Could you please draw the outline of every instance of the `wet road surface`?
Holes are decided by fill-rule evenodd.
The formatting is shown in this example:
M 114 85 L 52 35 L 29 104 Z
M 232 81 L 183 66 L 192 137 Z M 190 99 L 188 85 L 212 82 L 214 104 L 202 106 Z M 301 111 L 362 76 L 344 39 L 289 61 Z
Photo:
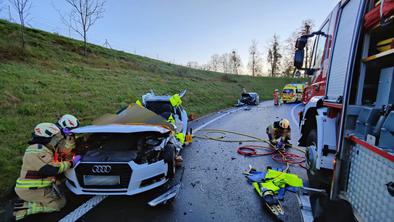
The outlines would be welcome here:
M 183 167 L 178 169 L 175 182 L 181 181 L 181 190 L 173 204 L 151 208 L 146 204 L 163 191 L 164 187 L 133 196 L 115 196 L 107 198 L 82 217 L 79 221 L 275 221 L 262 206 L 261 202 L 251 186 L 247 182 L 242 172 L 250 164 L 259 170 L 264 171 L 268 166 L 285 168 L 285 166 L 272 160 L 271 156 L 253 157 L 246 157 L 239 155 L 236 151 L 238 146 L 250 144 L 263 145 L 258 143 L 228 143 L 196 138 L 192 144 L 183 149 L 182 154 L 184 160 Z M 296 144 L 299 137 L 298 128 L 293 118 L 302 109 L 302 105 L 289 104 L 278 107 L 273 106 L 272 101 L 266 101 L 257 106 L 247 110 L 242 109 L 226 116 L 208 125 L 205 129 L 220 129 L 249 134 L 256 137 L 267 138 L 265 131 L 267 125 L 281 118 L 290 119 L 292 131 L 292 143 Z M 63 217 L 90 198 L 90 196 L 76 196 L 68 192 L 67 196 L 68 202 L 63 212 L 33 216 L 26 221 L 56 221 Z M 285 200 L 282 205 L 286 213 L 285 221 L 302 221 L 300 215 L 295 194 L 287 192 L 285 196 Z M 196 128 L 222 114 L 218 113 L 194 122 L 191 127 Z M 291 166 L 289 172 L 298 174 L 301 178 L 306 179 L 306 173 L 304 169 L 297 166 Z M 226 135 L 225 139 L 243 139 L 235 135 Z M 202 135 L 202 130 L 195 135 Z

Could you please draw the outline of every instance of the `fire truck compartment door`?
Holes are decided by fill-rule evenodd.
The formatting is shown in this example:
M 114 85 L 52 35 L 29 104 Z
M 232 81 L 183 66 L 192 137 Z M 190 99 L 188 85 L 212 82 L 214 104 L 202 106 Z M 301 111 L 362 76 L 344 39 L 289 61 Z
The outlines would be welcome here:
M 338 97 L 344 95 L 344 87 L 346 83 L 346 77 L 351 70 L 351 66 L 355 51 L 355 43 L 356 45 L 359 30 L 362 19 L 360 19 L 362 12 L 361 8 L 362 6 L 363 0 L 350 0 L 344 5 L 341 12 L 340 19 L 338 27 L 337 27 L 332 59 L 327 83 L 327 92 L 326 90 L 327 99 L 331 101 L 336 101 Z
M 336 145 L 337 141 L 336 132 L 336 119 L 328 118 L 326 114 L 329 110 L 326 108 L 321 108 L 316 111 L 318 112 L 317 119 L 317 153 L 316 168 L 318 169 L 322 168 L 329 169 L 333 169 L 334 165 L 333 166 L 333 162 L 335 155 Z

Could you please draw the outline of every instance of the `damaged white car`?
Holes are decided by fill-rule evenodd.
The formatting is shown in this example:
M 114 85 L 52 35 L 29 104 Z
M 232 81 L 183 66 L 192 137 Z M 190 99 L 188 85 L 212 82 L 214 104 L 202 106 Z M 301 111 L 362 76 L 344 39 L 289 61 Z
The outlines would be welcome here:
M 177 156 L 182 148 L 182 144 L 176 139 L 176 132 L 173 125 L 164 120 L 162 117 L 147 109 L 138 105 L 133 105 L 117 114 L 108 114 L 94 121 L 92 125 L 77 128 L 72 131 L 77 137 L 76 150 L 82 157 L 80 162 L 72 169 L 66 172 L 66 186 L 74 193 L 80 195 L 84 194 L 89 195 L 132 195 L 152 189 L 165 184 L 169 179 L 175 175 L 176 165 L 175 161 Z

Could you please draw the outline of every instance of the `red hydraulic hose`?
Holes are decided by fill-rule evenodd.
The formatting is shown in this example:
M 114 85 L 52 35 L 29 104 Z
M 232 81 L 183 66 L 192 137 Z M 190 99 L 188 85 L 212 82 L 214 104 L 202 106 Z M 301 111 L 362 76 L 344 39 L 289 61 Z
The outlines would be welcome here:
M 284 150 L 274 149 L 276 148 L 266 146 L 250 145 L 245 145 L 247 146 L 242 146 L 237 148 L 237 153 L 241 155 L 251 157 L 264 156 L 271 155 L 272 159 L 277 162 L 287 164 L 298 164 L 302 167 L 301 163 L 305 162 L 305 158 L 299 155 L 292 153 L 290 153 Z M 268 152 L 258 153 L 257 150 L 260 149 L 269 150 Z

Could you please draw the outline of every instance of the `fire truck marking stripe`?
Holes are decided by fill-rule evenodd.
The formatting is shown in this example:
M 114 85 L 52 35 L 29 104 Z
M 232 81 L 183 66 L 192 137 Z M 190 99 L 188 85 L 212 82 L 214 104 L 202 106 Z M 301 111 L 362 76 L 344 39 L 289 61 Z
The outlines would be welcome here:
M 394 156 L 384 151 L 383 151 L 376 147 L 354 136 L 350 136 L 350 140 L 360 145 L 365 148 L 366 148 L 379 155 L 391 161 L 392 162 L 394 162 Z

